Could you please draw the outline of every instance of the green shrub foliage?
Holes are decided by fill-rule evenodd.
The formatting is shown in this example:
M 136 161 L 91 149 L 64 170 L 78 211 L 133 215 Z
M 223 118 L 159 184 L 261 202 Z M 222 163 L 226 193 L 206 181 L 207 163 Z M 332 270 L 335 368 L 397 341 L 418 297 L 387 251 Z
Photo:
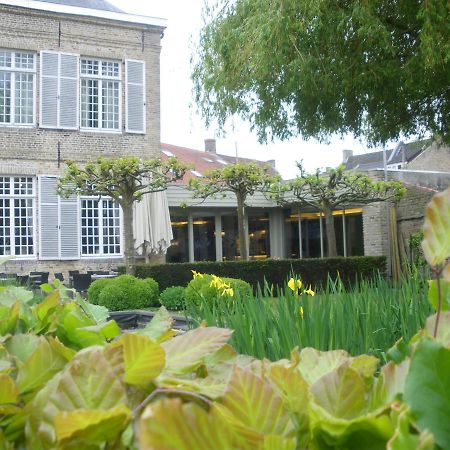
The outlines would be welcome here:
M 214 283 L 215 276 L 206 274 L 202 274 L 194 278 L 189 282 L 185 290 L 186 303 L 200 304 L 202 302 L 212 303 L 215 299 L 222 298 L 228 299 L 229 297 L 246 299 L 252 296 L 252 289 L 249 283 L 239 279 L 224 277 L 219 280 L 232 288 L 232 296 L 228 295 Z
M 116 278 L 110 279 L 103 286 L 98 295 L 98 304 L 104 306 L 110 310 L 114 311 L 136 309 L 141 309 L 158 305 L 159 301 L 159 287 L 157 282 L 151 278 L 139 279 L 130 275 L 122 275 Z
M 175 311 L 184 309 L 185 305 L 185 288 L 181 286 L 172 286 L 165 289 L 160 295 L 160 304 L 170 310 L 175 310 Z
M 136 276 L 140 278 L 151 277 L 157 281 L 161 289 L 176 285 L 187 286 L 192 277 L 192 270 L 217 276 L 241 279 L 251 284 L 255 290 L 258 284 L 262 286 L 265 280 L 271 285 L 282 287 L 292 272 L 298 274 L 306 285 L 318 286 L 327 284 L 328 276 L 334 279 L 338 273 L 344 284 L 350 284 L 358 280 L 371 278 L 378 272 L 384 274 L 386 269 L 386 257 L 357 256 L 359 257 L 344 257 L 312 259 L 297 259 L 250 261 L 206 262 L 180 263 L 157 265 L 137 265 L 136 270 Z M 119 269 L 124 273 L 124 266 Z
M 107 278 L 101 278 L 92 282 L 87 291 L 88 299 L 90 303 L 98 305 L 99 303 L 99 296 L 101 292 L 107 285 L 111 283 L 112 280 Z

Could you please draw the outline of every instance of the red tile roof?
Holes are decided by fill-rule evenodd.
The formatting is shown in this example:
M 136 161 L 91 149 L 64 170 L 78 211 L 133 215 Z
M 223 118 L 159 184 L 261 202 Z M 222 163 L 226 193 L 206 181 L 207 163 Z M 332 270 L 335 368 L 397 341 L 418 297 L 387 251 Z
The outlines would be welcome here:
M 204 175 L 208 172 L 214 169 L 219 169 L 224 167 L 229 164 L 236 164 L 236 158 L 234 157 L 183 147 L 173 145 L 169 144 L 161 143 L 161 155 L 163 159 L 173 156 L 177 157 L 184 163 L 194 167 L 193 171 L 188 171 L 183 179 L 179 183 L 187 184 L 188 180 L 197 176 L 195 172 Z M 238 162 L 243 163 L 248 163 L 253 162 L 265 167 L 269 167 L 269 173 L 274 175 L 278 173 L 273 166 L 273 162 L 256 160 L 247 158 L 242 158 L 238 157 Z

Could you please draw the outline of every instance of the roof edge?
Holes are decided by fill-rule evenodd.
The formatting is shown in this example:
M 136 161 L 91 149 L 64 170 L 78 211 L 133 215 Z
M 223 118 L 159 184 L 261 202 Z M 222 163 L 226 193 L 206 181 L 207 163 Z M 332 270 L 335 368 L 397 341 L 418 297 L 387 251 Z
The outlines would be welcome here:
M 36 0 L 0 0 L 0 5 L 14 6 L 41 11 L 72 15 L 99 18 L 133 24 L 156 26 L 156 27 L 165 28 L 167 27 L 167 19 L 138 15 L 101 10 L 72 6 L 43 2 Z

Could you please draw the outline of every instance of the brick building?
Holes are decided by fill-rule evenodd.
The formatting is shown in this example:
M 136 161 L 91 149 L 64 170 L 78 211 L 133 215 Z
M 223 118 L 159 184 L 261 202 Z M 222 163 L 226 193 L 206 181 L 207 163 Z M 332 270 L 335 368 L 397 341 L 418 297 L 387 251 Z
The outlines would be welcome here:
M 100 156 L 116 156 L 130 154 L 145 158 L 158 157 L 160 146 L 160 43 L 165 21 L 161 19 L 126 14 L 103 0 L 10 0 L 0 2 L 0 254 L 15 257 L 7 263 L 7 272 L 26 273 L 31 270 L 64 270 L 82 268 L 116 267 L 122 254 L 121 229 L 121 214 L 117 204 L 107 199 L 78 198 L 60 199 L 55 194 L 56 177 L 64 170 L 64 160 L 69 159 L 82 163 Z

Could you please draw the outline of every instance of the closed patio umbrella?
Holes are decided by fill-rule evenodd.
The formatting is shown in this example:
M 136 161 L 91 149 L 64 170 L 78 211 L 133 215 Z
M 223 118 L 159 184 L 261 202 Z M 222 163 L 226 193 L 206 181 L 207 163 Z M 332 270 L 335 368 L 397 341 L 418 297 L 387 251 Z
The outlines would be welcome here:
M 138 254 L 147 256 L 146 258 L 151 254 L 166 253 L 173 237 L 167 198 L 165 190 L 153 193 L 145 194 L 140 202 L 135 202 L 134 213 L 134 229 L 135 247 Z

